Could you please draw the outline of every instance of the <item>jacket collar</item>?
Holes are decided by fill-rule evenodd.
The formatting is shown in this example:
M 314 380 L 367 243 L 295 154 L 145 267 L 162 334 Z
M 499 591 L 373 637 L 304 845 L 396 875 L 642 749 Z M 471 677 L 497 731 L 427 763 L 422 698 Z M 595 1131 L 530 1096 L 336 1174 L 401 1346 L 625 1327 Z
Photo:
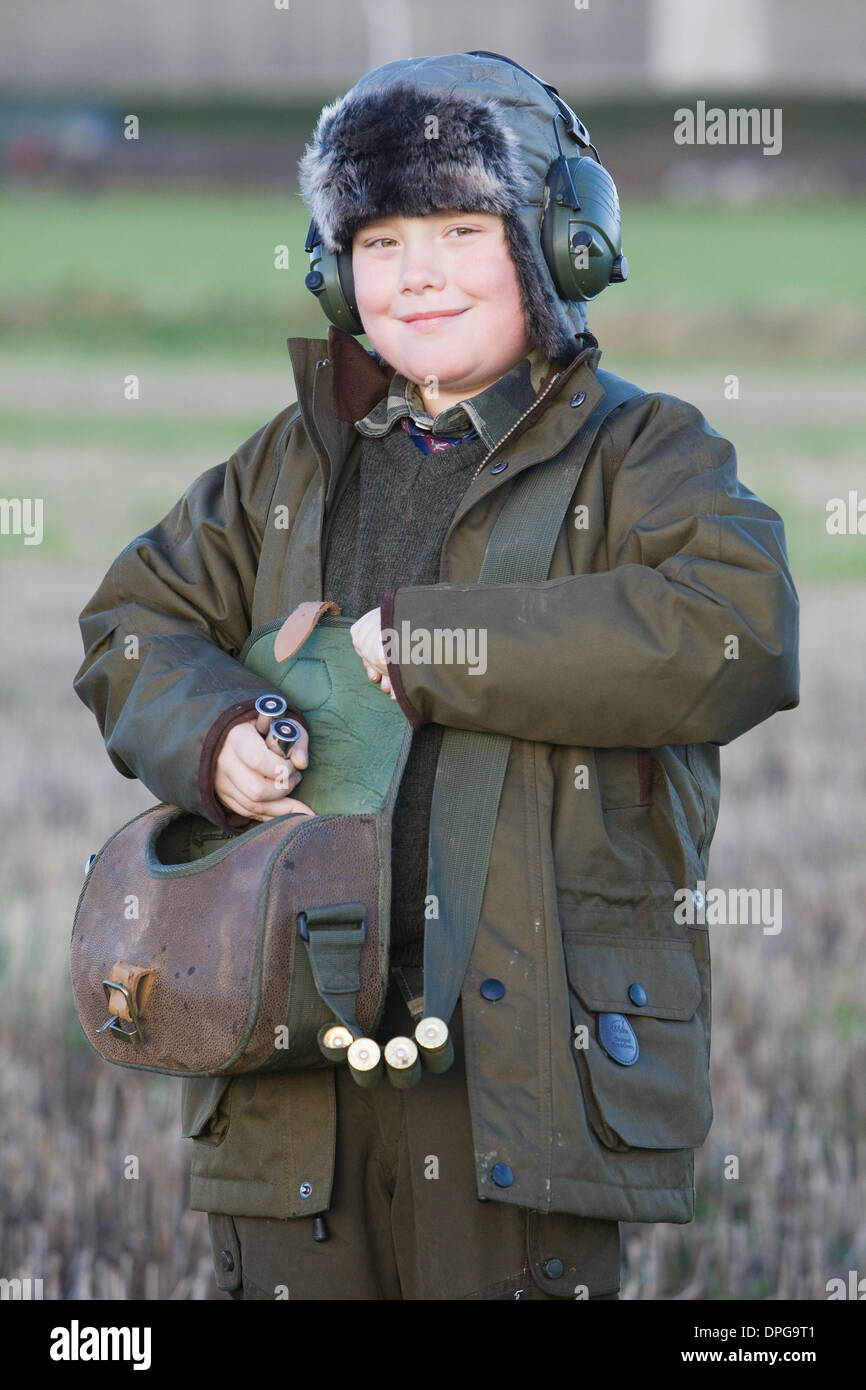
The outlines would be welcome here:
M 382 437 L 408 416 L 421 428 L 438 435 L 458 435 L 473 427 L 490 450 L 533 403 L 541 386 L 550 374 L 551 364 L 534 348 L 530 353 L 485 389 L 461 402 L 448 406 L 433 414 L 427 409 L 418 387 L 398 371 L 394 374 L 385 395 L 356 425 L 359 432 L 370 437 Z
M 396 369 L 372 356 L 351 334 L 331 325 L 327 339 L 287 338 L 298 403 L 305 429 L 319 459 L 326 481 L 328 502 L 331 498 L 343 462 L 359 436 L 355 422 L 367 416 L 386 397 Z M 535 412 L 531 402 L 524 412 L 525 422 L 515 430 L 516 420 L 505 430 L 509 447 L 520 437 L 520 452 L 507 472 L 508 476 L 561 451 L 604 393 L 593 373 L 601 356 L 596 339 L 588 334 L 589 346 L 578 352 L 569 364 L 554 363 L 538 395 L 546 397 L 544 407 Z M 490 490 L 501 483 L 503 475 L 490 479 Z M 578 408 L 572 405 L 584 392 Z

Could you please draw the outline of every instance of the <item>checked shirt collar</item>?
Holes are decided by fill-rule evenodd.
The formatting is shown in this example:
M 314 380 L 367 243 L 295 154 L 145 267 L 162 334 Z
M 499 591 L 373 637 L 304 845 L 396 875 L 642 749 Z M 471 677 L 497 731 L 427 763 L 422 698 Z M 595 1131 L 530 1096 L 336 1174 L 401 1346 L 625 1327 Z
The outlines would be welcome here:
M 482 392 L 432 415 L 427 411 L 417 385 L 398 372 L 394 374 L 386 394 L 355 426 L 360 433 L 372 437 L 384 436 L 404 417 L 409 417 L 420 429 L 438 436 L 461 436 L 470 428 L 475 428 L 490 450 L 531 405 L 550 370 L 550 362 L 533 348 L 528 355 Z

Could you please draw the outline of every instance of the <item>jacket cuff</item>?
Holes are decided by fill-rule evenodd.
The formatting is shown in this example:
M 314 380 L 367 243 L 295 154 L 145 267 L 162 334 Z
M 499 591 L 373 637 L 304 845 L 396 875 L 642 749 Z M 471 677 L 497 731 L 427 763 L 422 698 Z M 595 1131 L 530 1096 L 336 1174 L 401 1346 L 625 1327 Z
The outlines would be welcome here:
M 388 673 L 392 688 L 399 704 L 411 726 L 416 729 L 428 722 L 414 707 L 405 692 L 398 663 L 386 659 Z M 394 606 L 397 587 L 384 592 L 380 603 L 381 615 L 381 628 L 383 632 L 388 629 L 396 631 L 394 620 Z
M 255 706 L 258 695 L 247 700 L 233 704 L 220 715 L 208 731 L 204 742 L 199 768 L 199 790 L 205 817 L 219 828 L 228 831 L 242 831 L 257 823 L 251 818 L 246 818 L 224 806 L 214 791 L 216 763 L 226 738 L 232 728 L 255 717 Z M 295 719 L 309 733 L 309 726 L 304 715 L 289 704 L 284 717 Z

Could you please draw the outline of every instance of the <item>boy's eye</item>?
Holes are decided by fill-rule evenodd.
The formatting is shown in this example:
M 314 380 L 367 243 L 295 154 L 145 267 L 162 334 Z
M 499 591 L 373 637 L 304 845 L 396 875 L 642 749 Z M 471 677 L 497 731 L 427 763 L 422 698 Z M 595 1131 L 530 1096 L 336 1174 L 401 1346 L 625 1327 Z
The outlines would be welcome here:
M 386 241 L 394 242 L 395 239 L 383 234 L 380 236 L 372 239 L 364 244 L 370 248 Z M 479 229 L 469 226 L 451 227 L 446 235 L 450 236 L 452 232 L 464 232 L 475 233 Z

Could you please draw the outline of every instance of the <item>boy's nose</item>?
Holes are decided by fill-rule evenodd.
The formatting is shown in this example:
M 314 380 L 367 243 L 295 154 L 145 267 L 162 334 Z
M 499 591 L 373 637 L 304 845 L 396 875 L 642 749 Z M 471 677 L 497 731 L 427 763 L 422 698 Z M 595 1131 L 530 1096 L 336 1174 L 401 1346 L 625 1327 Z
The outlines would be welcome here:
M 399 279 L 399 288 L 401 292 L 407 290 L 418 293 L 428 287 L 439 288 L 445 283 L 444 272 L 429 257 L 417 256 L 404 258 Z

